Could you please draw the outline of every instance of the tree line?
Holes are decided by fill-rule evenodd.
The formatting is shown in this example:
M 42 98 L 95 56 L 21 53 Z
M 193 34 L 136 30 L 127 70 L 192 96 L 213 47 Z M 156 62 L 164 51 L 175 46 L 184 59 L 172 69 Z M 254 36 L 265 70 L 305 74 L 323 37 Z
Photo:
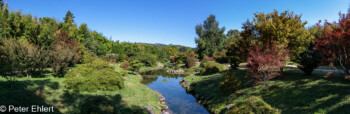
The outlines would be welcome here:
M 232 69 L 237 69 L 240 63 L 246 62 L 247 75 L 252 77 L 255 83 L 263 82 L 266 86 L 268 91 L 268 81 L 277 76 L 283 76 L 283 71 L 285 64 L 289 61 L 297 63 L 298 68 L 305 72 L 306 75 L 311 75 L 312 71 L 319 66 L 322 65 L 339 66 L 344 75 L 349 75 L 350 61 L 349 53 L 350 47 L 348 34 L 350 31 L 348 26 L 350 25 L 349 21 L 350 15 L 348 14 L 339 14 L 340 18 L 338 22 L 331 23 L 326 21 L 324 24 L 320 22 L 310 27 L 304 27 L 308 22 L 301 20 L 301 15 L 296 14 L 292 11 L 288 10 L 281 12 L 274 10 L 273 12 L 267 13 L 254 13 L 253 21 L 248 20 L 242 24 L 242 31 L 230 30 L 225 34 L 225 27 L 220 27 L 219 24 L 214 15 L 210 15 L 203 23 L 196 26 L 195 28 L 197 35 L 195 39 L 197 46 L 197 50 L 196 51 L 200 59 L 207 57 L 212 57 L 218 62 L 224 63 L 229 62 Z M 237 82 L 236 79 L 231 77 L 232 82 Z M 234 75 L 234 73 L 223 73 L 226 74 Z M 228 76 L 224 76 L 224 78 L 229 78 Z
M 131 63 L 136 60 L 142 63 L 147 66 L 155 66 L 157 61 L 166 62 L 171 58 L 175 58 L 176 54 L 194 50 L 191 48 L 174 45 L 167 46 L 161 45 L 154 45 L 142 43 L 136 43 L 113 41 L 102 35 L 102 33 L 89 29 L 87 24 L 84 23 L 80 25 L 76 24 L 75 17 L 71 11 L 68 11 L 62 21 L 58 19 L 47 17 L 42 17 L 38 18 L 29 14 L 24 14 L 20 11 L 9 11 L 7 4 L 0 0 L 0 70 L 0 74 L 5 77 L 18 76 L 25 76 L 30 77 L 34 75 L 39 75 L 43 73 L 46 68 L 51 68 L 55 76 L 63 77 L 66 72 L 77 63 L 84 63 L 91 62 L 91 57 L 99 57 L 110 62 L 121 62 L 125 61 Z

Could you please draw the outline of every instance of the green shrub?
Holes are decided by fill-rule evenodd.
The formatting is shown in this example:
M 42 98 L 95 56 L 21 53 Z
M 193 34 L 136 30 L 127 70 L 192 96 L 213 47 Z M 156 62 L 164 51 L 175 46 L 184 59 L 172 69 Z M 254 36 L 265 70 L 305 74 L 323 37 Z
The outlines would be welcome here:
M 134 60 L 130 63 L 131 65 L 131 67 L 129 67 L 129 71 L 130 70 L 134 72 L 137 71 L 138 72 L 141 66 L 145 65 L 138 60 Z
M 226 113 L 227 114 L 261 114 L 280 114 L 281 112 L 277 109 L 272 107 L 264 101 L 263 100 L 261 97 L 253 96 L 250 97 L 244 101 L 238 103 L 229 109 Z
M 157 64 L 157 60 L 155 55 L 147 53 L 139 53 L 135 56 L 133 56 L 129 59 L 132 61 L 137 60 L 144 64 L 144 65 L 149 66 L 155 66 Z
M 311 73 L 312 73 L 314 69 L 318 67 L 320 62 L 321 62 L 322 56 L 321 52 L 318 50 L 313 50 L 314 46 L 315 45 L 311 44 L 310 45 L 307 50 L 306 50 L 298 56 L 296 62 L 300 64 L 299 66 L 298 64 L 298 68 L 302 70 L 306 75 L 311 75 Z
M 96 54 L 92 52 L 86 51 L 81 52 L 83 53 L 81 58 L 80 61 L 80 62 L 84 64 L 85 63 L 90 63 L 97 58 Z
M 81 65 L 81 66 L 72 69 L 68 71 L 66 75 L 65 74 L 66 79 L 64 82 L 66 86 L 67 89 L 71 89 L 75 91 L 99 91 L 97 90 L 104 91 L 113 91 L 118 89 L 122 89 L 124 86 L 124 80 L 120 75 L 120 74 L 114 71 L 113 67 L 109 65 L 109 63 L 99 59 L 96 59 L 90 63 Z
M 224 72 L 222 75 L 223 80 L 224 81 L 220 82 L 220 88 L 222 91 L 233 92 L 237 91 L 240 87 L 241 81 L 235 76 L 235 72 L 232 70 L 231 70 Z
M 222 71 L 224 69 L 222 65 L 214 61 L 205 61 L 207 62 L 203 62 L 201 65 L 202 69 L 200 71 L 200 75 L 206 75 L 216 73 Z

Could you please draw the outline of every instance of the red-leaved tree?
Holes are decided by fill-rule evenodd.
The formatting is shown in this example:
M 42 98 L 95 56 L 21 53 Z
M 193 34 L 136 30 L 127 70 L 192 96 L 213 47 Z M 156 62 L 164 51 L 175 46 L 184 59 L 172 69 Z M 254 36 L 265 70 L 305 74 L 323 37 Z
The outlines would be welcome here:
M 283 48 L 278 48 L 274 46 L 270 48 L 267 45 L 267 48 L 260 48 L 256 46 L 249 52 L 247 60 L 248 65 L 247 66 L 247 74 L 251 76 L 253 80 L 255 85 L 256 85 L 260 82 L 261 82 L 265 85 L 267 92 L 269 91 L 268 86 L 269 88 L 269 80 L 279 75 L 279 74 L 278 70 L 282 68 L 284 64 L 284 62 L 289 52 Z
M 326 21 L 322 27 L 319 22 L 318 24 L 319 30 L 321 34 L 320 33 L 320 38 L 317 39 L 315 49 L 319 49 L 320 50 L 325 54 L 325 58 L 324 59 L 331 63 L 337 62 L 342 68 L 343 72 L 349 75 L 350 63 L 350 14 L 343 14 L 339 14 L 340 18 L 337 23 L 330 23 Z
M 63 76 L 68 70 L 68 68 L 74 66 L 79 60 L 81 55 L 78 53 L 80 50 L 79 45 L 80 47 L 79 41 L 75 38 L 69 38 L 68 35 L 70 33 L 62 31 L 57 31 L 56 36 L 56 41 L 55 45 L 52 45 L 53 53 L 51 54 L 52 62 L 52 67 L 55 75 L 58 76 Z

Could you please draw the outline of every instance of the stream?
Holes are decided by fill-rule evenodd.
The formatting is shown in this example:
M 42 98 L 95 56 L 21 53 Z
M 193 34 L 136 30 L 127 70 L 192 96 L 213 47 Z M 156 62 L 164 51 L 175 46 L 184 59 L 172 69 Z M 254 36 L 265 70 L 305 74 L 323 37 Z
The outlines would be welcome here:
M 167 111 L 171 113 L 178 114 L 209 114 L 209 113 L 204 107 L 202 104 L 198 104 L 196 98 L 190 94 L 188 94 L 184 88 L 179 84 L 180 80 L 182 80 L 182 77 L 178 76 L 172 77 L 167 77 L 160 75 L 146 75 L 142 77 L 144 78 L 141 82 L 153 90 L 154 90 L 162 94 L 165 98 L 166 104 L 169 108 Z

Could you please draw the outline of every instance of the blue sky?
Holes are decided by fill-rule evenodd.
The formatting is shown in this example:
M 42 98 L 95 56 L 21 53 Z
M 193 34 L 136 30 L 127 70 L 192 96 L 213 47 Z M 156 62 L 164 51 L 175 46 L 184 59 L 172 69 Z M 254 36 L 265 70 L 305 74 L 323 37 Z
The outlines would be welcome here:
M 289 9 L 297 14 L 302 14 L 302 19 L 308 22 L 308 26 L 314 25 L 320 20 L 337 21 L 339 11 L 346 13 L 349 6 L 349 0 L 99 0 L 13 0 L 7 0 L 10 10 L 15 11 L 21 9 L 24 14 L 30 13 L 35 16 L 42 17 L 53 17 L 61 20 L 69 9 L 75 16 L 76 24 L 87 23 L 89 28 L 97 31 L 114 40 L 134 42 L 159 43 L 170 44 L 178 44 L 192 47 L 196 46 L 194 39 L 196 36 L 194 27 L 201 23 L 211 14 L 215 15 L 221 26 L 225 26 L 226 30 L 233 29 L 241 30 L 242 23 L 249 19 L 253 19 L 253 13 L 260 12 L 270 13 L 275 9 L 282 11 Z

